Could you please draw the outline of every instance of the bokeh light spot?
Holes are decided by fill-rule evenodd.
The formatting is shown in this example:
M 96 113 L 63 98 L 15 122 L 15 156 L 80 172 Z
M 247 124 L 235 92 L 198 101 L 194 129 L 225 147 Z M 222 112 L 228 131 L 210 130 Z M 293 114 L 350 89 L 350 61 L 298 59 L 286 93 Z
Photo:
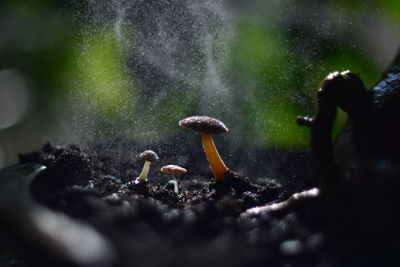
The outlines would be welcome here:
M 29 93 L 27 84 L 19 74 L 13 70 L 10 69 L 6 70 L 0 71 L 0 130 L 11 126 L 19 122 L 23 117 L 26 112 L 28 106 L 29 100 Z

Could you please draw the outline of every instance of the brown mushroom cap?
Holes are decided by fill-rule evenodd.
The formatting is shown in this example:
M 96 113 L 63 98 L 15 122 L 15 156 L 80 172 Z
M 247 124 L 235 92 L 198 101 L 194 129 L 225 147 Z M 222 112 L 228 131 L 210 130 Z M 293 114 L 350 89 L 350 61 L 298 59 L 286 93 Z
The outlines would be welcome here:
M 143 159 L 147 161 L 154 162 L 158 160 L 159 159 L 157 154 L 153 151 L 151 150 L 147 150 L 143 152 L 139 155 L 140 160 L 141 159 Z
M 161 172 L 172 174 L 183 174 L 187 172 L 188 171 L 184 168 L 177 165 L 166 165 L 161 168 Z
M 223 133 L 228 131 L 228 128 L 222 122 L 217 119 L 211 117 L 205 116 L 192 116 L 186 118 L 179 121 L 179 126 L 204 133 L 211 134 L 211 135 Z

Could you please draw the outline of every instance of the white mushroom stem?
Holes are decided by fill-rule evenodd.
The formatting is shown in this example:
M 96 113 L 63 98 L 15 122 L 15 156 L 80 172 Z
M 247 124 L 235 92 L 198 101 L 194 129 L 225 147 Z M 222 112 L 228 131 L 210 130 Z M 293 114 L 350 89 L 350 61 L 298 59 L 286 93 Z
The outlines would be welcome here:
M 205 152 L 207 158 L 210 165 L 210 167 L 215 179 L 218 181 L 228 177 L 229 175 L 229 170 L 224 163 L 221 158 L 216 148 L 211 135 L 205 133 L 201 133 L 201 137 L 203 148 Z
M 145 161 L 143 168 L 139 176 L 136 178 L 136 182 L 145 182 L 149 179 L 147 179 L 151 163 L 150 161 Z
M 172 182 L 170 183 L 173 183 L 174 187 L 174 191 L 177 195 L 179 192 L 178 185 L 176 180 L 171 180 Z
M 177 195 L 179 192 L 177 179 L 176 181 L 176 174 L 172 173 L 171 172 L 172 179 L 173 180 L 171 180 L 174 185 L 174 191 Z

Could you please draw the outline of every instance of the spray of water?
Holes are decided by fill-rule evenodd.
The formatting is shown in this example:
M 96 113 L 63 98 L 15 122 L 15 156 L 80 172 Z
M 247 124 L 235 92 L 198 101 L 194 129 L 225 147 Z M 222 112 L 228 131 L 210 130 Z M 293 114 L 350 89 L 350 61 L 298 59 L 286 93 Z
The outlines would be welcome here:
M 106 136 L 121 136 L 145 139 L 159 139 L 176 127 L 176 121 L 185 116 L 197 113 L 219 117 L 223 117 L 231 103 L 231 92 L 225 77 L 224 68 L 229 50 L 227 45 L 231 31 L 228 25 L 222 0 L 188 1 L 161 1 L 117 0 L 100 2 L 87 0 L 83 14 L 82 5 L 78 7 L 77 18 L 80 34 L 77 44 L 75 65 L 78 79 L 72 84 L 74 90 L 71 99 L 73 110 L 68 110 L 73 124 L 77 121 L 71 142 L 75 138 L 81 142 L 85 137 L 92 136 L 99 138 Z

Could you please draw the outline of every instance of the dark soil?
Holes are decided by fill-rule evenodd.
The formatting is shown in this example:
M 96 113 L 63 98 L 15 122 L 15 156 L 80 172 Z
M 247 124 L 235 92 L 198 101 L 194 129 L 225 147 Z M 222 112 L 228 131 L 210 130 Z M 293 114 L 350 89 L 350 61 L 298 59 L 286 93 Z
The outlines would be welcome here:
M 132 182 L 139 173 L 143 162 L 134 159 L 141 152 L 131 148 L 129 153 L 117 153 L 117 148 L 98 146 L 87 150 L 78 146 L 62 147 L 46 144 L 41 151 L 20 156 L 20 163 L 33 162 L 42 164 L 48 167 L 32 184 L 32 192 L 36 199 L 47 206 L 89 223 L 110 240 L 118 252 L 119 260 L 118 266 L 300 266 L 365 266 L 392 260 L 397 251 L 395 243 L 372 245 L 368 237 L 360 237 L 359 233 L 353 235 L 353 228 L 345 229 L 334 227 L 334 232 L 327 218 L 327 208 L 317 200 L 278 212 L 266 212 L 255 215 L 249 215 L 244 212 L 250 208 L 284 200 L 302 186 L 282 186 L 271 180 L 263 180 L 251 181 L 237 174 L 222 184 L 212 181 L 209 177 L 197 175 L 189 170 L 191 166 L 183 166 L 190 171 L 178 179 L 179 193 L 174 193 L 172 188 L 165 186 L 170 178 L 159 173 L 159 165 L 154 164 L 150 172 L 148 184 L 137 185 Z M 308 188 L 305 181 L 302 189 Z

